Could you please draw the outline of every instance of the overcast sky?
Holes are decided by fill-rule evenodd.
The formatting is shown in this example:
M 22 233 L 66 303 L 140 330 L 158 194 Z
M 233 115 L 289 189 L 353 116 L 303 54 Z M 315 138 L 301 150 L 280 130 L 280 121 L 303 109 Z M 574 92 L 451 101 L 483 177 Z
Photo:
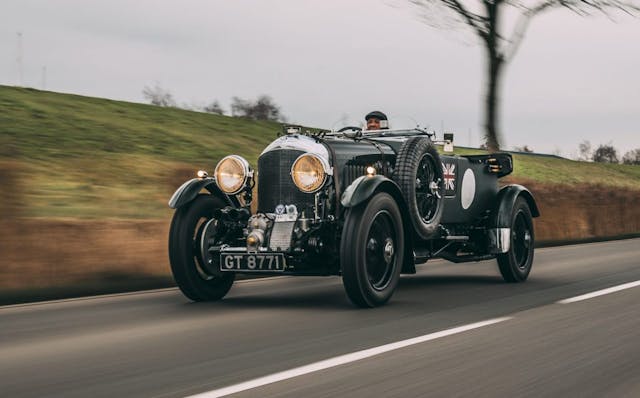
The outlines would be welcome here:
M 424 126 L 455 132 L 458 145 L 479 145 L 482 123 L 483 54 L 472 34 L 428 27 L 405 2 L 398 0 L 278 0 L 173 1 L 1 0 L 0 5 L 0 84 L 20 85 L 17 31 L 22 33 L 23 85 L 42 89 L 46 66 L 46 89 L 143 103 L 142 88 L 157 82 L 172 93 L 179 103 L 203 105 L 217 99 L 227 111 L 232 97 L 254 98 L 262 94 L 271 95 L 291 122 L 329 128 L 342 118 L 359 122 L 365 113 L 376 108 L 387 113 L 398 126 L 414 119 Z M 541 153 L 561 150 L 564 156 L 572 156 L 582 140 L 590 140 L 593 145 L 610 142 L 622 153 L 640 146 L 640 19 L 616 15 L 615 22 L 603 17 L 582 18 L 564 10 L 554 10 L 534 20 L 515 60 L 507 67 L 503 89 L 502 126 L 505 147 L 528 145 Z

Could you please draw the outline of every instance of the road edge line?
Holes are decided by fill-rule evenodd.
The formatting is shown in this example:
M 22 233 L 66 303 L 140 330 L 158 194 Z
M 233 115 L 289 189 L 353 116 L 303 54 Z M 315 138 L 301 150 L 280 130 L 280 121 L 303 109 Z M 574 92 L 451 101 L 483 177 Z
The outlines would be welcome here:
M 58 299 L 43 301 L 37 301 L 13 304 L 0 305 L 0 310 L 25 307 L 30 307 L 42 305 L 46 305 L 93 300 L 109 298 L 115 298 L 125 296 L 141 295 L 166 292 L 171 291 L 178 291 L 179 287 L 169 287 L 165 288 L 153 289 L 130 291 L 131 292 L 109 293 L 87 296 L 83 296 Z M 235 281 L 235 284 L 255 283 L 255 282 L 281 279 L 291 277 L 287 275 L 281 275 L 283 276 L 261 277 L 263 278 L 246 279 Z

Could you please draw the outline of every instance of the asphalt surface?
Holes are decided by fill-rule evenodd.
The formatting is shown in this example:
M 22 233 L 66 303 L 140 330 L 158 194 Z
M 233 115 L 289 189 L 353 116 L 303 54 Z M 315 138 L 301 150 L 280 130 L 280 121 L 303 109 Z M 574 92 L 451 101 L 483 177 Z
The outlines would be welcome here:
M 237 282 L 225 300 L 215 303 L 191 303 L 175 289 L 46 303 L 0 307 L 0 397 L 178 397 L 212 391 L 351 353 L 443 331 L 476 322 L 506 317 L 497 323 L 433 339 L 344 364 L 315 371 L 236 393 L 237 397 L 304 397 L 532 396 L 640 397 L 640 286 L 568 304 L 557 301 L 640 280 L 640 239 L 611 242 L 537 249 L 531 278 L 524 284 L 504 284 L 493 261 L 457 265 L 437 260 L 420 267 L 418 274 L 402 277 L 399 289 L 386 307 L 368 310 L 355 309 L 348 301 L 339 278 L 301 278 L 285 277 Z

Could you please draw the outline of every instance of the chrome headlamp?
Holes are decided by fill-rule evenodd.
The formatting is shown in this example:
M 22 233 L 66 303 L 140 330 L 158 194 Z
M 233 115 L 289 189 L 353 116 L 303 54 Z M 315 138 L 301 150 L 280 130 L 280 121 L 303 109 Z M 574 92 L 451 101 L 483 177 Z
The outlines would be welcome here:
M 248 178 L 253 176 L 253 172 L 248 162 L 243 158 L 237 155 L 229 155 L 222 159 L 216 166 L 214 174 L 217 185 L 224 193 L 231 195 L 237 194 L 246 186 Z
M 327 175 L 331 175 L 332 172 L 326 160 L 319 156 L 311 153 L 306 153 L 299 156 L 292 165 L 291 174 L 294 183 L 302 192 L 311 193 L 318 191 L 325 183 L 327 179 Z

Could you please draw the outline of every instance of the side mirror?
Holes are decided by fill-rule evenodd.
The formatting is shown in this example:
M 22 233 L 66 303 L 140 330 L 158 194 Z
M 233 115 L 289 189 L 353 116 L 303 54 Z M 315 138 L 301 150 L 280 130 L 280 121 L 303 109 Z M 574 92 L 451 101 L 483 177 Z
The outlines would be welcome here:
M 453 144 L 454 134 L 452 133 L 445 133 L 444 136 L 444 149 L 443 147 L 444 152 L 453 152 L 454 148 Z

